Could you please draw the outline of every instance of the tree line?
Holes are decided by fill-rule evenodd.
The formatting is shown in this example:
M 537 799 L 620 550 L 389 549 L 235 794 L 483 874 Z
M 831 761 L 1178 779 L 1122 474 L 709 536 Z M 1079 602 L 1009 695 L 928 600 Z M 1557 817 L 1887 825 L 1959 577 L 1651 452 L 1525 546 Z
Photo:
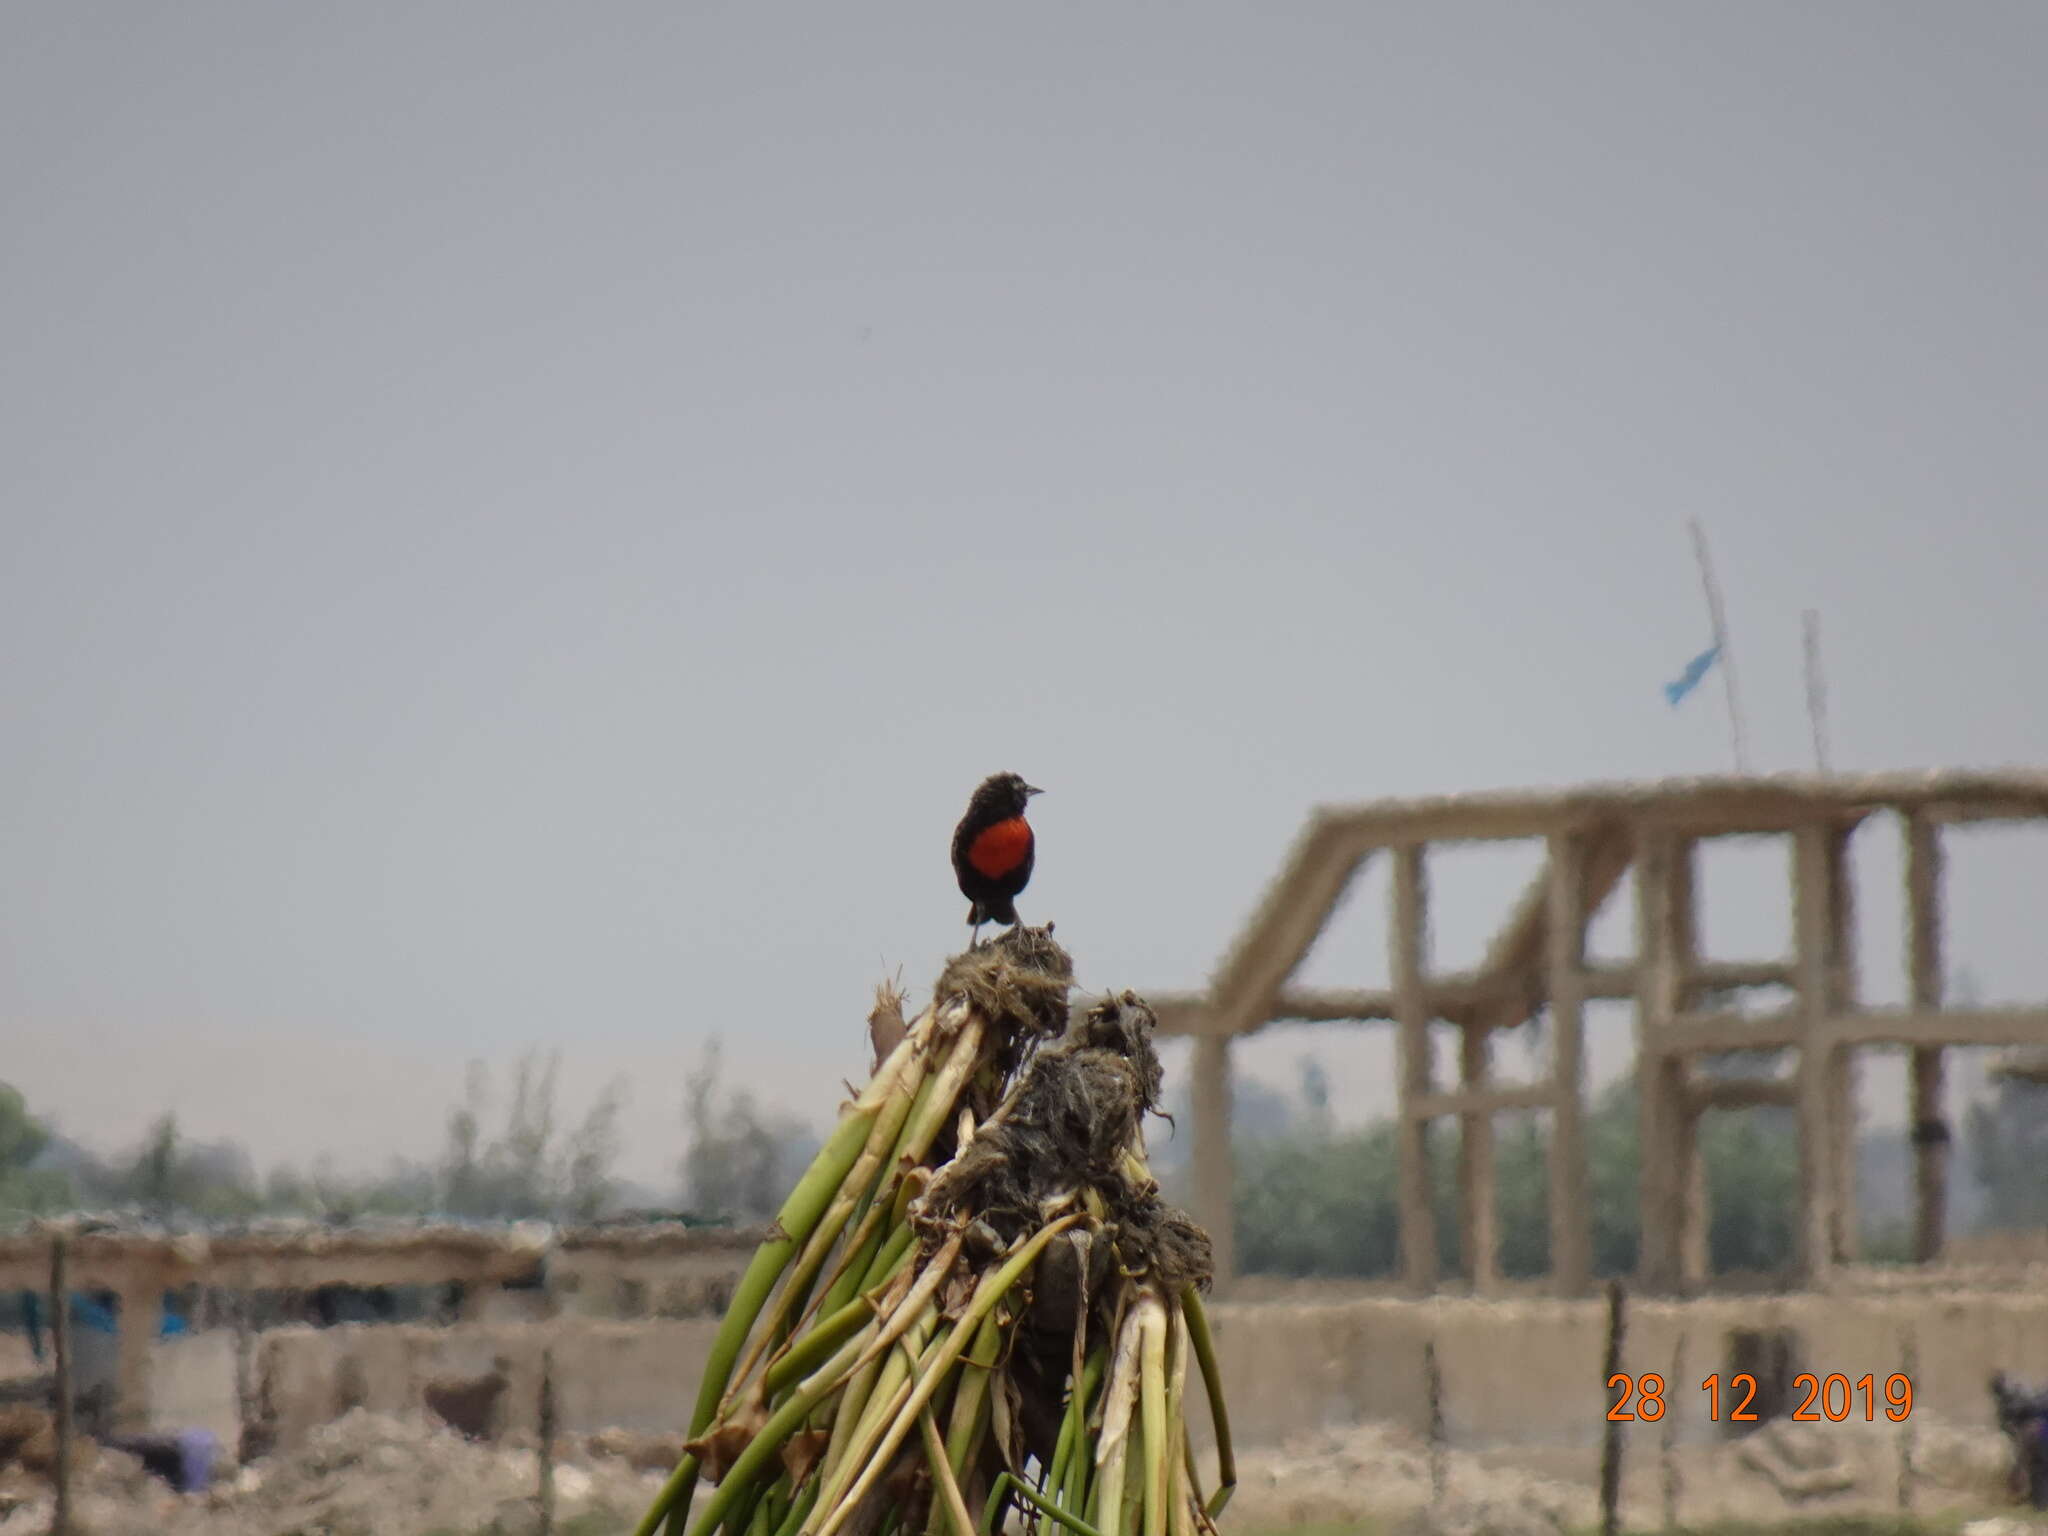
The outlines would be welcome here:
M 392 1160 L 381 1173 L 343 1172 L 332 1157 L 258 1173 L 246 1150 L 231 1141 L 193 1139 L 170 1114 L 160 1116 L 131 1150 L 104 1158 L 55 1136 L 12 1088 L 0 1082 L 0 1226 L 73 1208 L 126 1210 L 160 1221 L 229 1221 L 273 1214 L 339 1222 L 368 1216 L 585 1222 L 616 1214 L 629 1199 L 707 1221 L 760 1221 L 771 1216 L 820 1143 L 809 1125 L 769 1110 L 726 1078 L 716 1038 L 681 1085 L 681 1151 L 668 1192 L 630 1190 L 617 1175 L 625 1083 L 614 1080 L 573 1119 L 559 1113 L 558 1056 L 521 1056 L 500 1092 L 483 1063 L 472 1063 L 461 1096 L 447 1113 L 438 1158 Z M 1248 1272 L 1299 1276 L 1386 1277 L 1398 1268 L 1395 1130 L 1390 1120 L 1346 1130 L 1334 1126 L 1327 1077 L 1310 1058 L 1292 1095 L 1240 1075 L 1234 1089 L 1235 1214 L 1240 1265 Z M 1778 1271 L 1793 1262 L 1797 1129 L 1790 1110 L 1761 1107 L 1705 1118 L 1700 1145 L 1709 1189 L 1709 1253 L 1715 1271 Z M 2048 1226 L 2048 1086 L 2007 1079 L 1970 1108 L 1960 1153 L 1983 1196 L 1988 1226 Z M 1595 1095 L 1586 1124 L 1594 1264 L 1600 1275 L 1628 1274 L 1636 1265 L 1637 1099 L 1633 1077 L 1621 1077 Z M 1507 1276 L 1536 1276 L 1548 1272 L 1547 1127 L 1534 1115 L 1497 1122 L 1499 1264 Z M 1456 1122 L 1432 1127 L 1433 1196 L 1440 1260 L 1448 1274 L 1458 1267 Z M 1186 1198 L 1186 1091 L 1175 1102 L 1176 1126 L 1150 1129 L 1155 1165 L 1172 1194 Z M 1904 1258 L 1909 1236 L 1902 1223 L 1863 1234 L 1870 1258 Z
M 160 1114 L 132 1148 L 105 1156 L 55 1134 L 14 1087 L 0 1081 L 0 1229 L 39 1216 L 83 1209 L 121 1211 L 166 1225 L 284 1216 L 339 1222 L 371 1217 L 432 1218 L 482 1222 L 534 1219 L 575 1224 L 615 1215 L 630 1196 L 649 1197 L 678 1214 L 709 1222 L 767 1219 L 819 1144 L 807 1125 L 763 1108 L 750 1093 L 727 1083 L 715 1037 L 681 1087 L 681 1152 L 670 1191 L 633 1190 L 618 1175 L 626 1083 L 614 1078 L 573 1118 L 560 1112 L 559 1054 L 526 1053 L 514 1062 L 501 1092 L 484 1062 L 470 1063 L 462 1095 L 447 1112 L 437 1158 L 394 1158 L 379 1172 L 346 1171 L 332 1155 L 304 1167 L 284 1162 L 260 1174 L 246 1149 L 233 1141 L 194 1138 L 171 1113 Z
M 1398 1273 L 1398 1182 L 1395 1125 L 1390 1119 L 1347 1130 L 1334 1126 L 1323 1069 L 1310 1057 L 1292 1094 L 1240 1076 L 1233 1088 L 1234 1217 L 1239 1265 L 1246 1272 L 1298 1277 L 1386 1278 Z M 1761 1106 L 1704 1117 L 1699 1144 L 1708 1190 L 1708 1256 L 1715 1272 L 1782 1273 L 1796 1260 L 1797 1118 L 1790 1108 Z M 2008 1078 L 1970 1107 L 1957 1154 L 1984 1197 L 1983 1225 L 1994 1227 L 2048 1226 L 2048 1086 Z M 1606 1084 L 1589 1105 L 1585 1128 L 1594 1268 L 1600 1276 L 1626 1275 L 1635 1269 L 1639 1239 L 1638 1091 L 1633 1074 Z M 1498 1260 L 1504 1276 L 1533 1278 L 1550 1272 L 1547 1175 L 1550 1136 L 1545 1118 L 1534 1114 L 1496 1118 Z M 1446 1274 L 1459 1272 L 1458 1124 L 1440 1120 L 1430 1128 L 1432 1199 L 1440 1266 Z M 1176 1198 L 1188 1197 L 1187 1097 L 1183 1091 L 1173 1106 L 1176 1127 L 1152 1133 L 1155 1168 Z M 1863 1255 L 1875 1262 L 1902 1261 L 1910 1254 L 1910 1226 L 1896 1220 L 1865 1223 Z M 1728 1060 L 1724 1070 L 1757 1069 L 1761 1062 Z

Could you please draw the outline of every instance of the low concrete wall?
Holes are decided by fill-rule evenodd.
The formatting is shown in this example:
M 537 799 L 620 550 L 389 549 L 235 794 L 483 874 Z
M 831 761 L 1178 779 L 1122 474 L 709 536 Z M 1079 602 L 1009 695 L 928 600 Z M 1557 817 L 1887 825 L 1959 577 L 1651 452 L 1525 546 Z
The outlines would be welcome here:
M 1453 1443 L 1475 1449 L 1504 1445 L 1582 1447 L 1598 1444 L 1612 1402 L 1603 1374 L 1606 1326 L 1605 1301 L 1439 1301 L 1371 1300 L 1323 1305 L 1218 1305 L 1211 1312 L 1237 1443 L 1255 1446 L 1325 1426 L 1375 1418 L 1427 1429 L 1424 1342 L 1435 1341 L 1446 1430 Z M 1952 1294 L 1870 1298 L 1807 1295 L 1629 1304 L 1621 1369 L 1672 1376 L 1674 1351 L 1683 1334 L 1682 1377 L 1666 1389 L 1681 1444 L 1721 1436 L 1699 1384 L 1709 1373 L 1729 1374 L 1729 1335 L 1739 1329 L 1790 1329 L 1798 1338 L 1793 1370 L 1875 1377 L 1880 1395 L 1888 1375 L 1905 1370 L 1904 1337 L 1912 1335 L 1914 1413 L 1984 1428 L 1993 1424 L 1986 1382 L 1993 1369 L 2036 1380 L 2048 1378 L 2048 1295 Z
M 542 1323 L 485 1323 L 435 1327 L 355 1325 L 340 1328 L 282 1330 L 265 1336 L 255 1367 L 259 1382 L 267 1377 L 279 1444 L 295 1444 L 312 1428 L 358 1406 L 385 1413 L 415 1410 L 430 1381 L 482 1377 L 501 1369 L 505 1378 L 501 1426 L 510 1432 L 536 1431 L 543 1350 L 553 1350 L 559 1426 L 567 1433 L 585 1433 L 608 1427 L 663 1433 L 684 1427 L 718 1323 L 711 1319 L 636 1322 L 560 1319 Z
M 1598 1443 L 1612 1396 L 1604 1386 L 1605 1303 L 1372 1299 L 1322 1304 L 1219 1304 L 1211 1312 L 1238 1444 L 1257 1447 L 1322 1427 L 1374 1419 L 1425 1429 L 1424 1343 L 1434 1339 L 1442 1379 L 1445 1422 L 1452 1443 L 1474 1449 L 1509 1445 L 1584 1448 Z M 549 1321 L 280 1330 L 260 1340 L 256 1370 L 268 1373 L 279 1439 L 286 1446 L 355 1405 L 390 1412 L 416 1407 L 429 1380 L 480 1377 L 503 1365 L 506 1427 L 529 1431 L 536 1425 L 541 1351 L 553 1347 L 562 1428 L 581 1433 L 612 1426 L 672 1433 L 688 1413 L 717 1324 L 711 1319 L 619 1321 L 560 1318 Z M 1720 1435 L 1698 1383 L 1711 1372 L 1728 1373 L 1729 1335 L 1737 1329 L 1789 1329 L 1798 1337 L 1794 1369 L 1884 1380 L 1904 1368 L 1903 1335 L 1914 1339 L 1914 1411 L 1961 1425 L 1991 1425 L 1986 1379 L 1995 1368 L 2033 1380 L 2048 1379 L 2048 1296 L 1972 1292 L 1847 1298 L 1812 1295 L 1630 1303 L 1622 1369 L 1671 1375 L 1680 1334 L 1685 1340 L 1681 1376 L 1666 1391 L 1680 1441 L 1697 1443 Z M 203 1423 L 233 1444 L 232 1360 L 226 1335 L 201 1335 L 160 1344 L 152 1398 L 155 1423 Z

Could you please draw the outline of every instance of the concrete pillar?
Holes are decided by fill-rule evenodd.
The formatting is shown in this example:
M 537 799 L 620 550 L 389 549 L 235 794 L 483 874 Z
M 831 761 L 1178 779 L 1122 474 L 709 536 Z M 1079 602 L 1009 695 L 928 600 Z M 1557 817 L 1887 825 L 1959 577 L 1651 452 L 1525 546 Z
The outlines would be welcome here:
M 1695 1186 L 1692 1150 L 1697 1139 L 1687 1135 L 1686 1060 L 1668 1049 L 1668 1025 L 1685 1006 L 1692 967 L 1694 936 L 1692 886 L 1694 842 L 1655 827 L 1638 829 L 1637 882 L 1639 1135 L 1640 1286 L 1651 1292 L 1673 1293 L 1682 1283 L 1687 1230 L 1697 1218 L 1688 1213 L 1688 1196 Z
M 1217 1293 L 1222 1294 L 1236 1275 L 1233 1199 L 1234 1179 L 1230 1121 L 1231 1079 L 1228 1036 L 1203 1034 L 1195 1039 L 1192 1072 L 1194 1215 L 1210 1235 Z
M 162 1278 L 152 1273 L 129 1281 L 117 1293 L 117 1376 L 113 1420 L 116 1431 L 124 1433 L 145 1432 L 150 1426 L 151 1368 L 163 1321 Z
M 1678 1219 L 1678 1278 L 1681 1291 L 1694 1295 L 1703 1289 L 1711 1273 L 1710 1226 L 1710 1196 L 1700 1142 L 1704 1116 L 1700 1108 L 1689 1101 L 1682 1104 L 1675 1142 L 1679 1170 L 1674 1180 L 1681 1192 L 1681 1204 Z
M 1580 835 L 1558 835 L 1550 839 L 1548 865 L 1548 966 L 1554 1090 L 1548 1183 L 1548 1205 L 1553 1289 L 1561 1297 L 1583 1297 L 1591 1288 L 1591 1207 L 1584 1125 L 1585 1068 L 1584 1045 L 1585 847 Z
M 1491 1110 L 1462 1114 L 1459 1160 L 1461 1246 L 1466 1275 L 1475 1294 L 1492 1294 L 1499 1290 L 1497 1168 L 1494 1118 Z M 1490 1079 L 1491 1033 L 1482 1023 L 1468 1019 L 1460 1027 L 1460 1083 L 1467 1091 L 1485 1091 Z
M 1941 1046 L 1912 1048 L 1910 1122 L 1913 1129 L 1915 1202 L 1915 1258 L 1925 1264 L 1940 1259 L 1945 1239 L 1947 1165 L 1950 1138 L 1944 1114 L 1944 1058 Z M 1924 814 L 1906 818 L 1906 899 L 1910 1002 L 1915 1011 L 1934 1011 L 1943 1005 L 1945 986 L 1942 921 L 1943 855 L 1937 826 Z
M 1395 849 L 1391 953 L 1391 973 L 1396 996 L 1397 1019 L 1399 1243 L 1403 1279 L 1411 1290 L 1421 1294 L 1433 1291 L 1439 1278 L 1426 1120 L 1415 1111 L 1431 1090 L 1430 1013 L 1425 991 L 1428 960 L 1428 896 L 1423 844 L 1411 844 Z
M 1831 873 L 1833 828 L 1813 821 L 1794 832 L 1795 973 L 1803 1029 L 1797 1080 L 1800 1175 L 1796 1233 L 1800 1273 L 1807 1286 L 1823 1288 L 1832 1271 L 1838 1246 L 1839 1216 L 1836 1198 L 1840 1185 L 1836 1115 L 1841 1050 L 1828 1039 L 1823 1027 L 1832 1010 L 1831 983 L 1832 948 Z
M 1833 1137 L 1832 1252 L 1836 1263 L 1854 1263 L 1861 1251 L 1856 1179 L 1858 1121 L 1856 1103 L 1857 1054 L 1853 1048 L 1842 1048 L 1831 1065 L 1828 1085 L 1829 1109 Z M 1839 826 L 1828 829 L 1826 871 L 1829 920 L 1828 1012 L 1838 1017 L 1856 1009 L 1858 996 L 1854 884 L 1849 855 L 1853 826 Z

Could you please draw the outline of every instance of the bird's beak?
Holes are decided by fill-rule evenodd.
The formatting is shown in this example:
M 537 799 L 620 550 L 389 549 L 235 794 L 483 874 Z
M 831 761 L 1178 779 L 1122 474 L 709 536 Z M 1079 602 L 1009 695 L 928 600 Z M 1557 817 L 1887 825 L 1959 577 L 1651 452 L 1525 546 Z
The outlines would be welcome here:
M 1026 785 L 1023 790 L 1024 795 L 1028 798 L 1044 793 L 1041 789 L 1032 786 Z

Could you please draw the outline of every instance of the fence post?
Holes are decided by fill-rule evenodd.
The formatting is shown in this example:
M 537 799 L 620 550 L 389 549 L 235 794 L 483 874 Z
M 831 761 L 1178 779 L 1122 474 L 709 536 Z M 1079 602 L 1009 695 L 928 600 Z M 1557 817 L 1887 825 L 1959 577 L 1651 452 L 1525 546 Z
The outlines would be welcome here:
M 71 1477 L 73 1461 L 73 1391 L 70 1320 L 68 1305 L 68 1237 L 60 1231 L 52 1239 L 50 1277 L 54 1371 L 56 1456 L 54 1474 L 55 1505 L 52 1528 L 53 1536 L 72 1536 L 71 1499 Z
M 1916 1434 L 1913 1420 L 1910 1413 L 1900 1427 L 1897 1508 L 1900 1514 L 1908 1514 L 1912 1509 L 1916 1476 L 1915 1458 Z M 1917 1377 L 1916 1333 L 1909 1323 L 1901 1327 L 1899 1337 L 1900 1369 L 1910 1383 Z
M 1424 1342 L 1424 1364 L 1428 1411 L 1428 1444 L 1431 1486 L 1431 1525 L 1435 1526 L 1447 1493 L 1447 1462 L 1446 1439 L 1442 1406 L 1442 1381 L 1434 1338 Z
M 1674 1344 L 1667 1389 L 1661 1441 L 1663 1508 L 1663 1525 L 1668 1532 L 1677 1529 L 1680 1492 L 1680 1475 L 1677 1459 L 1679 1383 L 1684 1379 L 1685 1331 L 1681 1329 Z
M 1601 1529 L 1604 1536 L 1618 1536 L 1618 1507 L 1623 1448 L 1621 1421 L 1610 1416 L 1606 1421 L 1602 1453 L 1600 1490 L 1601 1510 Z M 1625 1327 L 1625 1289 L 1620 1279 L 1613 1279 L 1608 1286 L 1608 1320 L 1603 1377 L 1603 1402 L 1612 1389 L 1609 1385 L 1621 1370 L 1622 1350 Z
M 550 1536 L 554 1528 L 555 1498 L 554 1461 L 556 1426 L 556 1406 L 551 1346 L 542 1350 L 538 1416 L 539 1536 Z

